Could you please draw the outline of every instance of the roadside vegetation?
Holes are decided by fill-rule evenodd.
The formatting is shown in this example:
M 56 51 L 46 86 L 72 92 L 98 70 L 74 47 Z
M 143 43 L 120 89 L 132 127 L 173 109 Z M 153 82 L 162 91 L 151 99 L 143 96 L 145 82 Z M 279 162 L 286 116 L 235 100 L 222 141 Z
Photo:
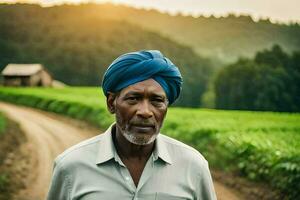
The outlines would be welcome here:
M 3 137 L 6 125 L 6 120 L 3 115 L 4 114 L 0 113 L 0 139 L 2 139 L 2 137 Z M 3 191 L 5 186 L 7 183 L 7 177 L 5 173 L 1 172 L 0 173 L 0 189 L 1 193 Z M 2 154 L 0 154 L 0 167 L 2 164 L 4 163 L 2 163 L 4 159 Z
M 5 129 L 6 125 L 6 121 L 2 113 L 0 113 L 0 136 L 4 134 L 3 133 Z
M 1 112 L 0 115 L 0 200 L 9 200 L 13 199 L 13 194 L 24 187 L 24 178 L 26 175 L 26 164 L 20 162 L 21 159 L 26 160 L 26 156 L 24 156 L 19 147 L 21 146 L 26 139 L 22 133 L 18 125 L 5 117 Z
M 235 111 L 227 111 L 203 109 L 170 108 L 162 132 L 193 146 L 205 155 L 212 167 L 226 171 L 236 172 L 245 177 L 253 181 L 264 182 L 276 189 L 280 191 L 283 195 L 282 199 L 296 199 L 300 197 L 300 123 L 300 114 L 265 112 Z M 2 87 L 0 90 L 0 99 L 6 101 L 27 106 L 35 107 L 40 109 L 70 116 L 71 117 L 87 121 L 103 129 L 109 126 L 113 121 L 113 117 L 106 111 L 105 98 L 102 93 L 101 88 L 87 87 L 72 87 L 61 89 L 43 88 L 6 88 Z

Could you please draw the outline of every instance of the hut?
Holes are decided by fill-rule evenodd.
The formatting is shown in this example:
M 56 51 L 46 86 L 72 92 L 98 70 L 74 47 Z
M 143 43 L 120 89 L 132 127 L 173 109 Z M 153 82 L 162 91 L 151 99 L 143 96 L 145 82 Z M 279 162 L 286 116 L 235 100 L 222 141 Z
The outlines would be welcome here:
M 42 86 L 47 87 L 52 86 L 52 77 L 44 67 L 43 65 L 39 64 L 8 64 L 4 69 L 2 72 L 3 80 L 3 84 L 6 86 Z

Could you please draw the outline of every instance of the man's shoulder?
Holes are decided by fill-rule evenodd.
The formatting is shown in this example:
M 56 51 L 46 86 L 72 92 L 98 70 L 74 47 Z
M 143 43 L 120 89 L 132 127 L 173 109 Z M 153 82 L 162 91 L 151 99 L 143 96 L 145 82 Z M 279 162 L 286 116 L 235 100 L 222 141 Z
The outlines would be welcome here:
M 168 150 L 172 157 L 176 159 L 180 159 L 186 162 L 193 162 L 194 164 L 203 165 L 207 165 L 207 161 L 204 157 L 199 151 L 192 147 L 182 142 L 168 136 L 161 134 L 160 133 L 160 138 L 165 144 L 166 145 Z
M 56 165 L 66 165 L 71 163 L 83 161 L 87 158 L 93 156 L 95 156 L 97 153 L 97 149 L 98 145 L 97 145 L 102 138 L 103 136 L 103 134 L 99 134 L 101 135 L 98 135 L 80 142 L 79 143 L 72 146 L 67 149 L 59 155 L 56 157 L 55 162 Z

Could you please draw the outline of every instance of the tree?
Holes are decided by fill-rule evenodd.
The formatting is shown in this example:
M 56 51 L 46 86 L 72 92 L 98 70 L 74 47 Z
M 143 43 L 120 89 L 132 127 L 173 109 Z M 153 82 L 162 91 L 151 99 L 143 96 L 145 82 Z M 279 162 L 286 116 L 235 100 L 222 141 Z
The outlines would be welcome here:
M 295 52 L 291 57 L 287 54 L 277 45 L 270 50 L 265 50 L 261 52 L 258 52 L 253 60 L 240 60 L 237 62 L 222 69 L 218 74 L 214 82 L 214 86 L 216 99 L 215 98 L 217 108 L 227 109 L 276 111 L 299 112 L 300 98 L 300 52 Z

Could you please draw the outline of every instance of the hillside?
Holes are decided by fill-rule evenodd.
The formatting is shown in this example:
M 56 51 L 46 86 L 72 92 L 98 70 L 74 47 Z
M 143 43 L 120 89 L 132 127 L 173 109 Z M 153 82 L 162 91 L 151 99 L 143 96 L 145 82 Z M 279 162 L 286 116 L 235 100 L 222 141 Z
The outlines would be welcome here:
M 184 78 L 183 97 L 178 101 L 178 105 L 187 106 L 198 106 L 200 103 L 200 98 L 206 87 L 207 82 L 211 74 L 213 69 L 209 61 L 200 57 L 190 48 L 175 42 L 154 32 L 149 31 L 127 22 L 97 17 L 90 15 L 81 13 L 83 7 L 62 6 L 47 8 L 43 8 L 37 5 L 25 5 L 27 4 L 7 5 L 2 4 L 0 8 L 0 67 L 1 71 L 7 63 L 41 63 L 45 65 L 53 75 L 57 79 L 72 85 L 100 85 L 103 73 L 111 62 L 118 56 L 126 52 L 144 49 L 158 49 L 173 61 L 180 68 Z
M 290 53 L 296 50 L 300 50 L 300 25 L 287 25 L 273 24 L 266 20 L 255 22 L 248 16 L 235 17 L 233 14 L 225 18 L 203 17 L 194 18 L 177 15 L 172 16 L 153 10 L 144 10 L 123 6 L 118 6 L 110 4 L 99 4 L 65 5 L 43 8 L 39 5 L 19 4 L 12 5 L 0 4 L 0 71 L 7 63 L 43 63 L 56 78 L 71 85 L 100 85 L 104 71 L 114 58 L 125 52 L 147 49 L 159 49 L 181 69 L 184 79 L 183 93 L 177 104 L 181 106 L 202 106 L 201 96 L 207 88 L 207 84 L 215 70 L 215 66 L 222 67 L 224 63 L 231 62 L 241 56 L 250 57 L 255 55 L 257 51 L 271 47 L 275 43 L 280 45 L 285 52 Z
M 86 15 L 101 18 L 105 18 L 123 20 L 130 22 L 172 38 L 182 44 L 190 46 L 201 55 L 208 56 L 220 59 L 221 61 L 230 62 L 241 56 L 251 57 L 258 51 L 264 49 L 269 48 L 275 44 L 282 46 L 284 50 L 291 52 L 300 49 L 300 26 L 296 24 L 290 25 L 273 24 L 268 20 L 261 20 L 255 23 L 250 16 L 240 16 L 230 15 L 227 17 L 218 18 L 212 17 L 205 17 L 201 16 L 197 18 L 179 15 L 175 16 L 164 14 L 154 10 L 145 10 L 122 6 L 118 6 L 110 4 L 102 4 L 98 5 L 92 4 L 77 6 L 64 6 L 63 9 L 67 9 L 69 13 L 76 12 L 82 16 Z

